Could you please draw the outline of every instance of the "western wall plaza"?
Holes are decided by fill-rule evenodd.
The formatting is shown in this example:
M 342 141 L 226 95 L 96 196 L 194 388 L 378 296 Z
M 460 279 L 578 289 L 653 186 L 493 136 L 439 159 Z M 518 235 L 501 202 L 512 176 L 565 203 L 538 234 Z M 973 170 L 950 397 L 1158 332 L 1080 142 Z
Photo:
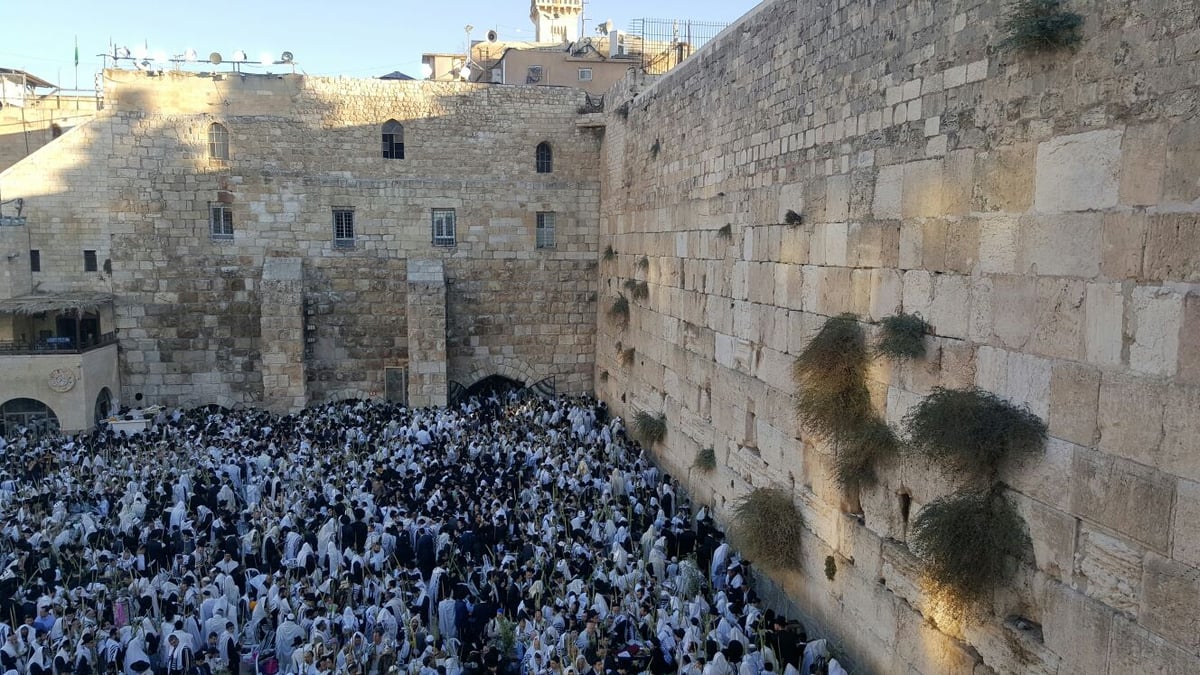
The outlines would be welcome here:
M 306 75 L 289 52 L 253 68 L 244 54 L 191 55 L 159 63 L 109 47 L 92 91 L 69 93 L 23 69 L 0 70 L 0 675 L 838 675 L 1194 675 L 1200 672 L 1200 4 L 1195 0 L 766 0 L 710 35 L 588 28 L 581 0 L 530 0 L 535 39 L 476 33 L 458 53 L 424 55 L 425 78 Z

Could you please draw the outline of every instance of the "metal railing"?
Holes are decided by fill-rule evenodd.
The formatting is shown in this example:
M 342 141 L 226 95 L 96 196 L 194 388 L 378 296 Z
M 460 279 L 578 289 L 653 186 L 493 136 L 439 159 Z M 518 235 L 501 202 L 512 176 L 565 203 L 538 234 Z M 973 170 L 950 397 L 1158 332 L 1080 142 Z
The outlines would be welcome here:
M 637 38 L 632 46 L 633 50 L 641 52 L 641 71 L 651 74 L 660 74 L 672 69 L 727 27 L 725 23 L 706 22 L 683 19 L 664 19 L 644 18 L 632 20 L 630 33 Z
M 114 331 L 96 336 L 83 336 L 80 345 L 75 345 L 75 337 L 56 337 L 40 339 L 33 341 L 0 341 L 0 355 L 59 355 L 80 354 L 117 343 L 117 336 Z

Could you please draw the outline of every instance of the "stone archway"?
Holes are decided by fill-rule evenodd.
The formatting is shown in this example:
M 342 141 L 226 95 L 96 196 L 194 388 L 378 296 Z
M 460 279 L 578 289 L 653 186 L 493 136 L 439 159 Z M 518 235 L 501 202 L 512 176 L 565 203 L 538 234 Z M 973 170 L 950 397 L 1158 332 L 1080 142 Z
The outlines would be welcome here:
M 498 356 L 493 358 L 472 360 L 468 365 L 465 376 L 450 378 L 465 383 L 474 383 L 494 375 L 501 376 L 528 386 L 545 378 L 546 374 L 537 371 L 520 359 L 509 356 Z
M 524 389 L 529 383 L 513 379 L 508 376 L 492 374 L 478 380 L 466 387 L 463 393 L 463 397 L 477 396 L 486 397 L 493 394 L 499 395 L 513 389 Z
M 12 398 L 0 405 L 0 435 L 6 435 L 17 428 L 24 427 L 30 429 L 38 436 L 55 432 L 60 428 L 59 418 L 50 406 L 36 399 L 30 398 Z

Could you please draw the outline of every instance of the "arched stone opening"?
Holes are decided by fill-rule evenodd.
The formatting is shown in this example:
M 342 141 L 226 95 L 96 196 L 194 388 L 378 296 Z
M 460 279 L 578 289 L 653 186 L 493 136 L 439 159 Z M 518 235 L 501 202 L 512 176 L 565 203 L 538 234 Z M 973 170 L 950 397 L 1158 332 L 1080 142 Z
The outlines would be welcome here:
M 97 424 L 106 419 L 116 412 L 113 408 L 112 391 L 107 387 L 102 387 L 96 398 L 95 403 L 93 417 L 93 422 Z
M 58 431 L 60 427 L 59 418 L 47 404 L 32 398 L 13 398 L 0 405 L 0 436 L 6 436 L 20 428 L 29 428 L 38 436 Z
M 463 398 L 473 396 L 486 397 L 494 395 L 501 397 L 514 389 L 522 389 L 526 387 L 525 382 L 501 374 L 492 374 L 478 380 L 463 391 Z

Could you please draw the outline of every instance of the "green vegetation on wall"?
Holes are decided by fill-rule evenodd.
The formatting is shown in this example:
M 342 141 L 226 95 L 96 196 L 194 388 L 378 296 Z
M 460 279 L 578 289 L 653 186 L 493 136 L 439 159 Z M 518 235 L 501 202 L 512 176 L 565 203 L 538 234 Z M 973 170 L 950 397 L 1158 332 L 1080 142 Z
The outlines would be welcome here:
M 803 519 L 796 507 L 791 493 L 779 488 L 755 488 L 735 504 L 732 512 L 733 532 L 736 542 L 746 556 L 755 561 L 771 567 L 797 569 L 801 563 L 800 544 L 803 527 Z

